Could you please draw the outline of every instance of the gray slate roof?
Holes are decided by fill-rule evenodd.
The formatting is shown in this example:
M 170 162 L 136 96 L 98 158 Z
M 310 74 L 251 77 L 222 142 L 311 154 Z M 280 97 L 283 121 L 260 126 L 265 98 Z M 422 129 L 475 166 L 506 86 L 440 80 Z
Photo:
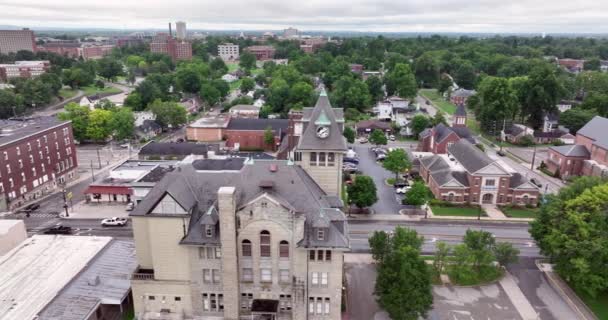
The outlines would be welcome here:
M 454 114 L 456 116 L 467 116 L 467 114 L 466 109 L 464 105 L 459 105 L 456 110 Z
M 254 130 L 261 131 L 265 130 L 269 127 L 271 127 L 273 131 L 286 133 L 288 128 L 288 119 L 265 119 L 243 118 L 232 118 L 228 124 L 227 129 L 230 130 Z
M 208 150 L 219 151 L 219 144 L 202 144 L 187 142 L 180 143 L 162 142 L 150 142 L 142 147 L 139 152 L 140 155 L 184 155 L 184 156 L 193 154 L 196 155 L 207 155 Z
M 449 164 L 445 161 L 443 157 L 435 155 L 428 157 L 422 158 L 420 161 L 424 167 L 428 169 L 431 175 L 437 184 L 441 186 L 453 180 L 457 181 L 464 186 L 468 186 L 468 181 L 466 173 L 457 171 L 452 171 Z
M 286 205 L 298 214 L 306 215 L 306 228 L 301 246 L 312 245 L 312 242 L 304 241 L 313 233 L 312 224 L 319 219 L 323 219 L 321 215 L 322 210 L 331 208 L 335 204 L 335 200 L 329 198 L 315 182 L 302 168 L 287 161 L 273 160 L 260 160 L 241 162 L 240 170 L 230 164 L 228 168 L 235 171 L 215 171 L 219 165 L 210 163 L 224 160 L 216 160 L 206 159 L 196 161 L 192 164 L 186 164 L 166 175 L 148 194 L 130 215 L 135 216 L 160 216 L 151 212 L 158 202 L 167 194 L 171 196 L 187 211 L 191 212 L 191 217 L 187 235 L 182 240 L 182 244 L 219 244 L 219 229 L 215 232 L 216 237 L 208 238 L 203 235 L 200 224 L 200 220 L 210 207 L 215 206 L 218 188 L 225 186 L 236 186 L 236 208 L 242 206 L 265 192 Z M 323 243 L 313 243 L 317 246 L 348 248 L 349 244 L 346 231 L 341 235 L 335 235 L 333 230 L 346 230 L 346 222 L 341 218 L 336 217 L 337 213 L 332 211 L 330 233 Z M 265 186 L 269 180 L 274 185 L 271 189 L 260 186 L 263 181 Z M 277 166 L 276 172 L 269 171 L 272 164 Z M 345 215 L 340 211 L 341 216 Z
M 602 148 L 608 149 L 608 118 L 600 117 L 601 116 L 596 116 L 577 132 L 577 133 L 592 139 L 596 141 L 593 143 Z
M 86 320 L 99 303 L 110 304 L 118 304 L 124 299 L 130 290 L 130 275 L 137 267 L 137 262 L 135 254 L 135 246 L 133 241 L 119 240 L 113 240 L 97 255 L 79 275 L 75 278 L 39 313 L 39 320 Z
M 565 156 L 574 157 L 583 157 L 587 158 L 590 157 L 590 154 L 586 147 L 582 145 L 566 145 L 562 146 L 553 146 L 549 148 Z
M 310 115 L 309 122 L 299 141 L 297 149 L 302 150 L 323 150 L 346 151 L 347 149 L 346 141 L 342 134 L 342 131 L 336 120 L 337 118 L 326 94 L 321 93 L 313 110 Z M 323 111 L 331 123 L 329 127 L 330 131 L 330 135 L 324 139 L 319 138 L 316 133 L 317 128 L 314 124 L 321 114 Z
M 448 147 L 448 151 L 453 157 L 457 159 L 460 164 L 470 173 L 474 173 L 490 164 L 496 162 L 491 159 L 483 152 L 467 140 L 461 139 Z

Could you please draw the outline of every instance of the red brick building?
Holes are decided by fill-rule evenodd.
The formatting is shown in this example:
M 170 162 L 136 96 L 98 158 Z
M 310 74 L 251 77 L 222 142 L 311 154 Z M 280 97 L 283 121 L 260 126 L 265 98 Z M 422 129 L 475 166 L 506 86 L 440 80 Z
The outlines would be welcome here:
M 0 30 L 0 53 L 7 54 L 11 52 L 16 53 L 21 50 L 36 52 L 35 36 L 33 31 L 26 28 L 21 30 Z
M 0 210 L 4 207 L 15 208 L 30 200 L 51 192 L 58 186 L 77 177 L 77 161 L 71 122 L 63 122 L 51 117 L 0 121 L 1 134 L 0 139 Z
M 555 146 L 548 149 L 547 169 L 559 176 L 565 178 L 571 176 L 585 175 L 592 176 L 608 176 L 608 119 L 597 115 L 576 133 L 575 145 Z
M 247 51 L 255 55 L 257 60 L 261 61 L 274 59 L 274 53 L 275 55 L 276 49 L 272 46 L 253 46 L 245 48 L 245 51 Z
M 106 55 L 110 54 L 114 47 L 115 46 L 110 44 L 92 43 L 66 42 L 61 41 L 59 42 L 52 42 L 46 43 L 38 48 L 41 51 L 46 51 L 73 58 L 79 58 L 81 57 L 86 60 L 93 59 L 99 59 Z
M 158 33 L 153 39 L 150 44 L 150 48 L 151 52 L 155 53 L 159 53 L 169 55 L 173 61 L 186 60 L 192 60 L 192 46 L 190 42 L 184 41 L 179 41 L 174 39 L 173 37 L 166 33 Z
M 0 64 L 0 82 L 6 82 L 13 78 L 30 78 L 38 76 L 48 71 L 50 67 L 50 61 L 17 61 L 13 64 Z
M 483 152 L 466 140 L 462 139 L 449 146 L 446 154 L 440 154 L 422 158 L 420 162 L 420 175 L 427 184 L 437 199 L 454 203 L 468 204 L 519 205 L 537 205 L 540 194 L 539 189 L 520 174 L 502 166 L 496 161 L 491 159 Z
M 424 152 L 431 152 L 437 154 L 445 154 L 449 146 L 462 139 L 467 139 L 470 143 L 475 144 L 476 142 L 471 132 L 466 126 L 466 112 L 463 105 L 460 105 L 453 116 L 453 125 L 449 127 L 443 124 L 439 124 L 435 127 L 426 129 L 420 133 L 417 151 Z
M 450 102 L 455 105 L 458 106 L 465 106 L 467 102 L 468 98 L 476 94 L 476 90 L 470 90 L 462 89 L 463 88 L 453 91 L 450 95 Z

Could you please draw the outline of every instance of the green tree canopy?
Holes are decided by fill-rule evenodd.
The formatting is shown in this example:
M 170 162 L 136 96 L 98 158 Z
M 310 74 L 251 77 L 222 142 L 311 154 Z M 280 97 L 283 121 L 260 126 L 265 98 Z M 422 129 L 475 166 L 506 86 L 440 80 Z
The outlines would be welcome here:
M 245 78 L 241 80 L 240 90 L 242 93 L 246 93 L 254 89 L 255 87 L 255 81 L 251 78 Z
M 250 71 L 250 70 L 255 68 L 256 66 L 256 56 L 248 51 L 245 51 L 240 54 L 239 59 L 239 66 L 244 69 L 242 70 Z
M 373 130 L 369 137 L 369 142 L 378 146 L 379 145 L 385 145 L 389 142 L 385 134 L 381 130 L 377 129 L 376 129 L 374 130 Z
M 404 63 L 397 63 L 394 68 L 388 72 L 385 79 L 386 87 L 388 95 L 396 94 L 401 97 L 406 98 L 415 98 L 417 91 L 417 86 L 416 79 L 409 65 Z
M 176 73 L 176 83 L 179 89 L 185 92 L 190 93 L 196 93 L 200 91 L 201 85 L 201 76 L 194 69 L 190 68 L 180 68 Z
M 89 125 L 89 115 L 90 111 L 88 106 L 80 106 L 78 103 L 71 102 L 64 106 L 65 111 L 58 114 L 58 118 L 63 121 L 72 121 L 72 126 L 73 130 L 74 138 L 79 141 L 84 141 L 87 137 L 87 129 Z
M 134 124 L 135 118 L 133 113 L 130 108 L 124 107 L 119 108 L 115 108 L 112 113 L 111 123 L 114 135 L 115 138 L 119 140 L 127 139 L 132 137 L 134 133 Z
M 120 62 L 110 57 L 103 57 L 97 61 L 97 73 L 102 77 L 109 81 L 113 81 L 119 76 L 124 75 L 123 67 Z
M 431 121 L 430 120 L 427 116 L 420 114 L 413 116 L 411 126 L 412 126 L 412 130 L 415 136 L 418 137 L 418 136 L 423 130 L 427 128 L 431 125 Z
M 363 208 L 368 207 L 372 205 L 377 202 L 378 198 L 377 199 L 376 187 L 372 178 L 368 176 L 359 175 L 356 176 L 354 181 L 347 189 L 349 202 L 355 205 L 359 208 Z
M 147 108 L 154 114 L 156 118 L 155 120 L 161 127 L 166 128 L 169 126 L 176 128 L 183 124 L 185 124 L 187 120 L 187 112 L 184 107 L 175 102 L 164 102 L 158 99 L 151 103 Z
M 381 101 L 384 97 L 384 93 L 383 84 L 379 77 L 374 76 L 370 76 L 365 82 L 368 88 L 368 90 L 372 98 L 373 102 Z
M 431 199 L 432 195 L 430 190 L 423 182 L 419 181 L 415 181 L 412 185 L 410 189 L 405 193 L 404 203 L 410 205 L 420 206 L 424 204 Z
M 407 154 L 404 150 L 400 148 L 396 148 L 388 153 L 382 164 L 383 168 L 395 174 L 395 179 L 397 180 L 400 173 L 402 173 L 407 170 L 411 168 L 411 163 Z
M 274 147 L 274 134 L 272 129 L 270 126 L 266 128 L 264 132 L 264 143 L 267 145 Z
M 596 115 L 596 110 L 588 110 L 581 108 L 574 108 L 564 112 L 560 114 L 559 123 L 570 130 L 573 135 Z
M 86 129 L 86 135 L 88 139 L 95 141 L 104 141 L 111 135 L 112 131 L 112 112 L 108 110 L 100 109 L 96 109 L 91 111 L 88 118 L 88 125 Z
M 349 128 L 348 126 L 344 128 L 343 135 L 346 139 L 348 143 L 354 143 L 356 134 L 354 130 L 350 126 Z

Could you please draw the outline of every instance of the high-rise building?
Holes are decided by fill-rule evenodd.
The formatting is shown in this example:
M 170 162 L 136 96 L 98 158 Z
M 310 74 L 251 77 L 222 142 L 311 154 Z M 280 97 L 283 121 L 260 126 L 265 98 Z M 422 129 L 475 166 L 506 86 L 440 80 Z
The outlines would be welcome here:
M 12 52 L 16 53 L 21 50 L 25 50 L 35 52 L 36 48 L 34 32 L 28 29 L 21 30 L 0 30 L 0 53 L 5 54 Z
M 343 205 L 340 199 L 342 157 L 347 144 L 342 134 L 341 109 L 332 109 L 326 94 L 322 94 L 314 108 L 307 108 L 295 160 L 259 160 L 239 158 L 194 160 L 181 165 L 158 182 L 131 214 L 139 267 L 132 275 L 133 305 L 138 319 L 256 319 L 280 319 L 303 320 L 340 319 L 343 276 L 343 256 L 350 248 L 347 219 L 340 209 Z
M 158 33 L 153 39 L 150 44 L 150 48 L 151 52 L 156 53 L 160 53 L 168 55 L 172 58 L 173 61 L 184 60 L 188 60 L 192 59 L 192 47 L 191 43 L 186 41 L 173 39 L 169 34 L 165 33 Z
M 283 37 L 288 38 L 298 37 L 299 35 L 299 30 L 291 27 L 290 28 L 284 29 L 283 33 Z
M 239 46 L 236 44 L 229 43 L 226 43 L 218 45 L 218 55 L 221 59 L 225 61 L 229 61 L 238 60 L 239 58 Z
M 179 40 L 185 40 L 187 36 L 186 22 L 179 21 L 177 22 L 176 23 L 176 38 Z

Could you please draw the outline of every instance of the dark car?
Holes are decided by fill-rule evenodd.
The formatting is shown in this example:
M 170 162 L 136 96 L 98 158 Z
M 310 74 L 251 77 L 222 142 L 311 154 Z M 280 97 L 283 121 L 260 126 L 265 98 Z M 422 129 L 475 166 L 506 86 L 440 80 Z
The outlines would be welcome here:
M 542 184 L 538 182 L 535 178 L 531 178 L 533 179 L 530 179 L 530 182 L 535 185 L 539 188 L 542 188 L 543 186 Z
M 40 204 L 36 203 L 34 203 L 27 206 L 22 210 L 25 212 L 32 212 L 40 208 Z
M 357 165 L 359 164 L 359 160 L 355 158 L 351 158 L 345 157 L 343 160 L 344 163 L 352 163 Z
M 504 151 L 498 151 L 497 153 L 498 155 L 503 157 L 507 155 L 506 154 Z
M 72 228 L 68 226 L 54 226 L 44 231 L 44 234 L 55 235 L 67 235 L 72 234 Z
M 400 181 L 397 181 L 393 184 L 394 188 L 403 188 L 409 186 L 409 183 L 407 181 L 403 180 L 398 180 Z

